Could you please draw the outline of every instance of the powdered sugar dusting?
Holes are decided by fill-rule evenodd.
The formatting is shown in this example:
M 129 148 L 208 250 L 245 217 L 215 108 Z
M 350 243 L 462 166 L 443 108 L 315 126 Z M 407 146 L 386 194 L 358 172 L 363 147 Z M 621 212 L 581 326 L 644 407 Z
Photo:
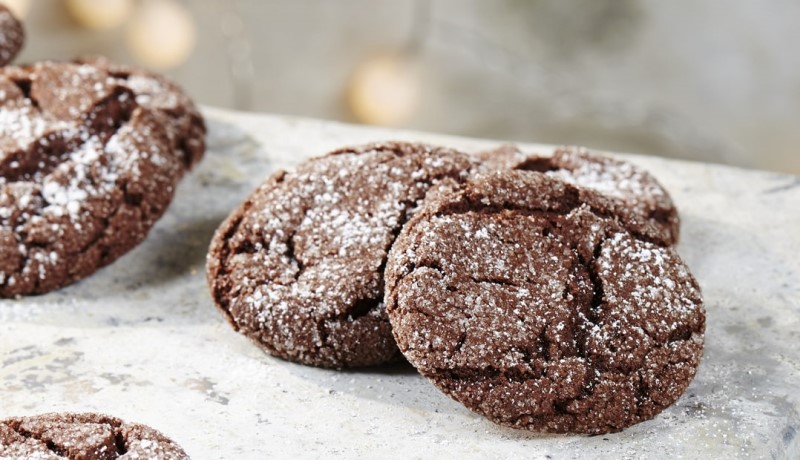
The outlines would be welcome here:
M 673 250 L 657 246 L 651 243 L 636 240 L 623 233 L 617 233 L 603 244 L 598 262 L 600 279 L 615 279 L 616 282 L 604 286 L 604 305 L 601 309 L 601 315 L 611 317 L 622 314 L 629 322 L 636 322 L 650 337 L 663 342 L 682 332 L 681 328 L 687 328 L 686 318 L 696 319 L 701 316 L 703 307 L 700 301 L 700 292 L 695 280 Z M 690 324 L 692 331 L 700 328 L 700 324 Z M 650 281 L 643 284 L 642 280 Z
M 649 172 L 628 162 L 592 153 L 581 147 L 562 147 L 555 149 L 552 156 L 523 153 L 514 146 L 506 145 L 491 151 L 483 152 L 480 156 L 484 161 L 484 169 L 489 171 L 513 169 L 539 172 L 586 190 L 602 194 L 617 203 L 613 212 L 624 217 L 630 221 L 636 221 L 650 228 L 649 233 L 670 244 L 677 244 L 679 232 L 679 221 L 676 209 L 668 193 Z
M 109 245 L 103 234 L 117 216 L 126 214 L 139 222 L 127 222 L 128 231 L 147 230 L 164 209 L 163 200 L 169 200 L 175 183 L 184 172 L 186 157 L 172 145 L 184 142 L 165 118 L 165 113 L 133 100 L 136 92 L 125 85 L 125 80 L 112 77 L 102 68 L 89 64 L 41 62 L 29 68 L 0 68 L 0 103 L 4 107 L 0 112 L 0 248 L 5 260 L 0 261 L 0 296 L 48 289 L 49 284 L 67 283 L 94 270 L 96 266 L 86 264 L 75 267 L 75 261 L 97 244 Z M 102 249 L 95 265 L 111 262 L 110 249 Z M 139 205 L 144 199 L 149 206 L 135 215 L 128 208 Z M 124 244 L 129 246 L 143 237 L 142 233 Z
M 548 174 L 579 186 L 586 187 L 612 197 L 622 200 L 629 206 L 636 208 L 645 213 L 655 204 L 659 204 L 663 209 L 672 207 L 671 200 L 663 189 L 648 172 L 627 162 L 591 154 L 583 148 L 563 148 L 556 151 L 555 160 L 559 165 L 565 168 L 546 172 Z
M 177 107 L 181 104 L 185 103 L 183 94 L 173 90 L 166 85 L 164 81 L 142 74 L 135 74 L 127 77 L 126 81 L 126 85 L 135 92 L 137 103 L 163 109 L 173 109 Z
M 571 189 L 544 175 L 510 171 L 486 175 L 466 184 L 463 189 L 428 205 L 405 227 L 390 253 L 386 274 L 388 311 L 399 347 L 412 364 L 447 394 L 499 424 L 539 431 L 597 433 L 614 431 L 650 418 L 678 399 L 693 378 L 702 351 L 705 313 L 697 284 L 673 249 L 642 240 L 622 227 L 620 221 L 596 210 L 604 198 L 599 195 L 583 195 L 589 201 L 576 203 Z
M 100 458 L 104 459 L 127 458 L 131 459 L 174 460 L 188 459 L 186 453 L 173 442 L 157 431 L 144 425 L 126 423 L 116 418 L 95 414 L 51 413 L 35 416 L 0 420 L 0 455 L 4 458 L 49 459 L 72 458 Z
M 248 200 L 254 208 L 243 215 L 229 241 L 222 241 L 229 229 L 218 230 L 215 246 L 225 245 L 230 254 L 223 253 L 224 275 L 218 282 L 225 287 L 231 278 L 236 287 L 230 294 L 218 291 L 217 301 L 223 303 L 238 327 L 278 355 L 302 362 L 333 367 L 375 364 L 387 361 L 397 355 L 383 307 L 383 271 L 386 255 L 402 225 L 432 188 L 464 180 L 471 165 L 466 156 L 453 151 L 421 145 L 383 144 L 348 149 L 307 162 L 296 171 L 274 179 L 263 186 Z
M 46 133 L 63 130 L 75 129 L 74 124 L 47 119 L 27 100 L 18 107 L 4 108 L 0 112 L 0 161 L 3 161 L 12 151 L 28 149 L 35 142 L 43 138 Z M 0 181 L 4 181 L 4 178 L 0 177 Z

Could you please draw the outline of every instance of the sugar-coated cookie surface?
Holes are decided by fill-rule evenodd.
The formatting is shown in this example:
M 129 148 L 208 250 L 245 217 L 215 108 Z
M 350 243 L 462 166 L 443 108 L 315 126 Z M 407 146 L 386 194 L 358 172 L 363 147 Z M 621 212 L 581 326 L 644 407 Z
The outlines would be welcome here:
M 143 72 L 103 64 L 43 62 L 23 67 L 0 68 L 0 297 L 41 293 L 67 285 L 112 262 L 142 241 L 151 227 L 166 209 L 183 174 L 203 156 L 205 128 L 201 117 L 191 102 L 175 87 L 159 78 Z
M 406 225 L 389 253 L 386 275 L 386 307 L 399 348 L 412 364 L 446 394 L 493 421 L 506 426 L 544 432 L 603 433 L 616 431 L 653 417 L 678 399 L 692 380 L 702 356 L 705 316 L 699 285 L 671 246 L 659 241 L 635 220 L 613 214 L 614 200 L 544 174 L 521 171 L 496 172 L 468 182 L 461 190 L 431 199 Z
M 0 458 L 37 460 L 64 459 L 97 460 L 127 459 L 176 460 L 189 459 L 188 455 L 175 443 L 157 431 L 145 425 L 126 423 L 117 418 L 91 413 L 52 413 L 28 417 L 11 418 L 0 420 Z
M 592 153 L 581 147 L 560 147 L 555 149 L 552 156 L 546 156 L 522 152 L 512 145 L 506 145 L 499 148 L 479 154 L 487 171 L 496 170 L 515 170 L 540 172 L 578 186 L 587 188 L 603 194 L 617 203 L 616 212 L 647 222 L 658 232 L 657 238 L 667 244 L 677 244 L 679 237 L 679 217 L 675 206 L 669 194 L 649 172 L 626 161 Z
M 384 143 L 344 149 L 303 163 L 295 171 L 275 174 L 253 193 L 218 229 L 209 251 L 207 271 L 213 299 L 235 329 L 249 337 L 273 355 L 305 364 L 335 368 L 374 365 L 398 359 L 399 355 L 383 305 L 383 274 L 387 254 L 401 228 L 426 196 L 433 190 L 463 182 L 474 165 L 469 158 L 455 150 L 408 143 Z
M 206 128 L 202 115 L 187 94 L 177 85 L 165 77 L 141 68 L 117 64 L 103 57 L 94 56 L 77 59 L 74 63 L 91 65 L 106 72 L 136 94 L 136 103 L 151 110 L 160 118 L 160 122 L 167 130 L 173 148 L 183 156 L 183 161 L 190 165 L 200 161 L 205 151 L 205 138 Z
M 24 42 L 24 29 L 19 21 L 6 6 L 0 3 L 0 66 L 4 66 L 13 60 L 21 49 Z

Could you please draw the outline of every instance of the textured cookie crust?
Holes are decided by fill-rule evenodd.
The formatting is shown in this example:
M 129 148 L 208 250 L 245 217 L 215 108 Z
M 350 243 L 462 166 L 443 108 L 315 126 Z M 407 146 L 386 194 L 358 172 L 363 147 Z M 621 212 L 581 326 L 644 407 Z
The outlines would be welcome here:
M 699 286 L 672 247 L 659 245 L 623 219 L 608 217 L 614 201 L 547 176 L 520 171 L 497 172 L 466 184 L 461 190 L 428 202 L 405 227 L 391 250 L 386 271 L 386 307 L 397 343 L 408 360 L 443 392 L 501 425 L 546 432 L 603 433 L 616 431 L 652 417 L 677 400 L 691 382 L 702 355 L 705 317 Z
M 91 65 L 101 69 L 120 81 L 135 94 L 137 103 L 153 111 L 155 115 L 160 117 L 162 125 L 167 128 L 171 143 L 174 149 L 183 155 L 183 161 L 190 166 L 200 161 L 205 151 L 205 139 L 206 129 L 203 118 L 194 103 L 182 89 L 173 82 L 163 76 L 138 68 L 116 64 L 103 57 L 92 56 L 79 59 L 74 63 Z
M 21 49 L 24 42 L 24 30 L 21 24 L 6 6 L 0 4 L 0 66 L 4 66 L 13 60 Z
M 10 418 L 0 421 L 0 458 L 49 460 L 54 459 L 106 460 L 117 459 L 179 460 L 189 458 L 183 450 L 172 441 L 157 431 L 144 425 L 126 423 L 116 418 L 92 413 L 77 414 L 65 413 L 53 413 L 30 417 Z
M 27 67 L 7 67 L 0 69 L 0 297 L 42 293 L 67 285 L 110 263 L 142 241 L 151 227 L 168 207 L 179 179 L 202 155 L 204 147 L 202 119 L 182 113 L 197 113 L 193 106 L 168 108 L 148 93 L 152 90 L 170 100 L 153 85 L 130 84 L 130 74 L 115 73 L 105 68 L 87 64 L 43 62 Z M 178 122 L 180 118 L 193 119 L 191 123 Z
M 581 147 L 558 147 L 550 157 L 523 153 L 512 145 L 505 145 L 497 149 L 478 154 L 485 170 L 517 170 L 541 172 L 549 176 L 558 178 L 572 184 L 600 192 L 618 203 L 616 212 L 630 214 L 629 218 L 634 218 L 649 222 L 658 232 L 658 240 L 672 245 L 677 244 L 679 237 L 679 216 L 671 198 L 668 193 L 651 174 L 645 170 L 625 161 L 591 153 Z
M 383 275 L 387 254 L 402 226 L 429 192 L 465 181 L 472 166 L 470 159 L 457 151 L 417 144 L 385 143 L 344 149 L 302 164 L 293 172 L 276 174 L 259 187 L 218 229 L 209 251 L 207 273 L 213 299 L 235 329 L 249 337 L 272 354 L 293 361 L 311 365 L 336 368 L 374 365 L 400 358 L 383 305 Z

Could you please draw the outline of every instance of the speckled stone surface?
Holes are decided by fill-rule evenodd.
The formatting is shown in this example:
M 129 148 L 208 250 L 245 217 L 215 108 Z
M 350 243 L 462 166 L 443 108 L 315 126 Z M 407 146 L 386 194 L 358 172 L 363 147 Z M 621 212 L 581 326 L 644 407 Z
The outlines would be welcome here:
M 271 358 L 231 329 L 213 307 L 204 279 L 205 252 L 215 226 L 270 172 L 346 144 L 392 139 L 445 143 L 471 152 L 497 145 L 493 142 L 350 126 L 320 121 L 242 114 L 207 109 L 210 148 L 203 163 L 182 182 L 171 208 L 142 245 L 112 265 L 74 286 L 43 296 L 0 301 L 0 418 L 54 411 L 97 411 L 150 425 L 180 444 L 193 458 L 344 457 L 394 458 L 398 457 L 609 458 L 793 458 L 800 456 L 800 229 L 800 177 L 635 156 L 624 157 L 651 171 L 672 195 L 682 215 L 682 236 L 678 250 L 703 287 L 707 312 L 705 358 L 684 397 L 657 417 L 616 434 L 594 437 L 537 435 L 499 427 L 448 399 L 407 365 L 343 372 L 306 367 Z

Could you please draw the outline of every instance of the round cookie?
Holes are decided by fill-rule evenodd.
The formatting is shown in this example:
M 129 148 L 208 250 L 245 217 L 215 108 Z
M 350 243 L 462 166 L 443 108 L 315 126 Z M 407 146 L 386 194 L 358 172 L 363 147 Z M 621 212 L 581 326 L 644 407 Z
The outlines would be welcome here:
M 24 42 L 24 29 L 19 21 L 6 6 L 0 4 L 0 66 L 4 66 L 13 60 L 21 49 Z
M 129 459 L 176 460 L 189 458 L 187 454 L 175 443 L 154 429 L 140 424 L 128 424 L 117 418 L 91 413 L 52 413 L 29 417 L 11 418 L 0 420 L 0 458 L 55 459 L 109 460 L 118 458 Z
M 629 218 L 649 221 L 659 232 L 658 239 L 672 245 L 677 244 L 679 237 L 679 218 L 676 207 L 668 193 L 649 172 L 628 162 L 605 156 L 589 153 L 586 149 L 578 147 L 558 147 L 551 156 L 521 153 L 514 145 L 504 145 L 494 150 L 480 153 L 478 157 L 483 161 L 483 169 L 487 172 L 495 170 L 519 170 L 540 172 L 567 182 L 599 192 L 619 203 L 616 212 L 620 214 L 629 214 Z
M 273 355 L 292 361 L 317 366 L 337 368 L 376 365 L 400 358 L 383 305 L 383 274 L 387 254 L 401 228 L 427 194 L 464 181 L 473 164 L 467 156 L 449 149 L 406 143 L 383 143 L 343 149 L 303 163 L 293 172 L 279 172 L 266 181 L 217 230 L 209 251 L 207 270 L 209 285 L 216 304 L 236 330 L 249 337 Z
M 671 246 L 658 244 L 624 217 L 612 217 L 613 200 L 551 177 L 519 171 L 496 172 L 470 182 L 460 190 L 429 201 L 404 228 L 390 251 L 385 277 L 386 307 L 398 346 L 408 360 L 443 392 L 498 424 L 535 431 L 565 433 L 612 433 L 654 416 L 678 399 L 694 376 L 702 355 L 705 317 L 699 285 Z
M 71 283 L 112 262 L 142 241 L 151 227 L 167 208 L 180 178 L 203 155 L 202 121 L 192 130 L 181 131 L 169 122 L 170 110 L 163 108 L 122 78 L 101 67 L 87 64 L 43 62 L 31 66 L 0 68 L 0 297 L 44 293 Z

